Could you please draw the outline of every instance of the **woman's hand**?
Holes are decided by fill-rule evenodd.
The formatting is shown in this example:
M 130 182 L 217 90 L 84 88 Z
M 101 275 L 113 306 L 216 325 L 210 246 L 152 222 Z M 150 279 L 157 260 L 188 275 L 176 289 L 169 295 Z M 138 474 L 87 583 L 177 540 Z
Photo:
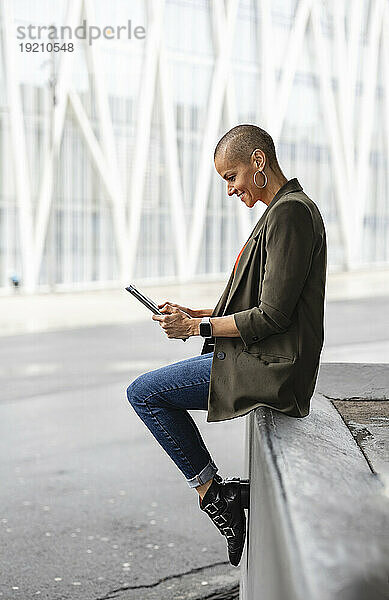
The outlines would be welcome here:
M 157 306 L 165 315 L 152 315 L 152 319 L 160 322 L 160 324 L 169 338 L 186 338 L 193 335 L 194 327 L 194 320 L 187 311 L 191 310 L 178 305 L 166 302 Z
M 173 303 L 169 301 L 165 301 L 164 303 L 158 304 L 158 308 L 160 309 L 166 305 L 170 305 L 171 307 L 175 307 L 182 311 L 186 313 L 191 317 L 193 318 L 197 318 L 205 316 L 211 316 L 213 311 L 213 309 L 191 309 L 187 307 L 182 306 L 176 303 Z

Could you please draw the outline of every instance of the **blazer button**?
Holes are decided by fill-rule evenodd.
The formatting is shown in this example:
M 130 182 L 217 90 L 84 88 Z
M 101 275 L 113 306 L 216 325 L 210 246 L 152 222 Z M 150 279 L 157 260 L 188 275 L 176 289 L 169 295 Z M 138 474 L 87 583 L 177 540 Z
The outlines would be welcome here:
M 218 352 L 217 353 L 217 358 L 220 358 L 218 359 L 222 360 L 224 359 L 226 355 L 225 356 L 225 352 L 221 351 L 220 351 Z
M 257 341 L 258 339 L 258 337 L 257 336 L 253 336 L 252 339 L 253 341 Z
M 269 361 L 264 360 L 263 359 L 263 364 L 266 365 L 270 364 L 267 362 Z

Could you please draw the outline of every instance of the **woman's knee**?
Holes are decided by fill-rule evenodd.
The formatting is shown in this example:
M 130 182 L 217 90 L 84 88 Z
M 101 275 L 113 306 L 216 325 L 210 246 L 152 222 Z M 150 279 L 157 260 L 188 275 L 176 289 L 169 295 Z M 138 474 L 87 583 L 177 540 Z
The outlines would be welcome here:
M 131 405 L 136 405 L 149 395 L 149 380 L 148 373 L 139 376 L 134 380 L 131 383 L 127 388 L 127 398 Z

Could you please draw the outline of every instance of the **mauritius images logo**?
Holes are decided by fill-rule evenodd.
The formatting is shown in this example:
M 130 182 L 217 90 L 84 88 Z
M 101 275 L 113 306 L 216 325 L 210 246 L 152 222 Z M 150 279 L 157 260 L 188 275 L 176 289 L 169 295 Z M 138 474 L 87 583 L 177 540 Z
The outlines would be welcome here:
M 89 25 L 85 19 L 81 24 L 75 27 L 68 26 L 42 25 L 28 24 L 30 25 L 21 25 L 17 27 L 17 38 L 21 40 L 41 40 L 42 38 L 50 40 L 75 40 L 73 39 L 87 40 L 89 45 L 100 38 L 123 40 L 140 40 L 145 39 L 146 33 L 145 28 L 139 25 L 134 26 L 131 20 L 128 20 L 126 25 L 119 25 L 115 26 L 109 25 L 102 27 L 95 25 Z

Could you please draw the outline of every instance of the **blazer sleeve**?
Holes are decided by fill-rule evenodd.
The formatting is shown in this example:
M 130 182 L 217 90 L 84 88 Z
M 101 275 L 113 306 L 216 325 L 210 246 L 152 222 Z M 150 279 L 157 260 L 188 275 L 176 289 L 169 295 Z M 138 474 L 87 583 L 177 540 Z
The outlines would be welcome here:
M 232 314 L 240 335 L 246 347 L 271 335 L 288 329 L 291 323 L 291 316 L 304 286 L 311 264 L 314 246 L 314 231 L 312 217 L 308 208 L 300 200 L 287 199 L 289 200 L 277 203 L 269 215 L 265 234 L 266 254 L 265 271 L 258 306 Z

